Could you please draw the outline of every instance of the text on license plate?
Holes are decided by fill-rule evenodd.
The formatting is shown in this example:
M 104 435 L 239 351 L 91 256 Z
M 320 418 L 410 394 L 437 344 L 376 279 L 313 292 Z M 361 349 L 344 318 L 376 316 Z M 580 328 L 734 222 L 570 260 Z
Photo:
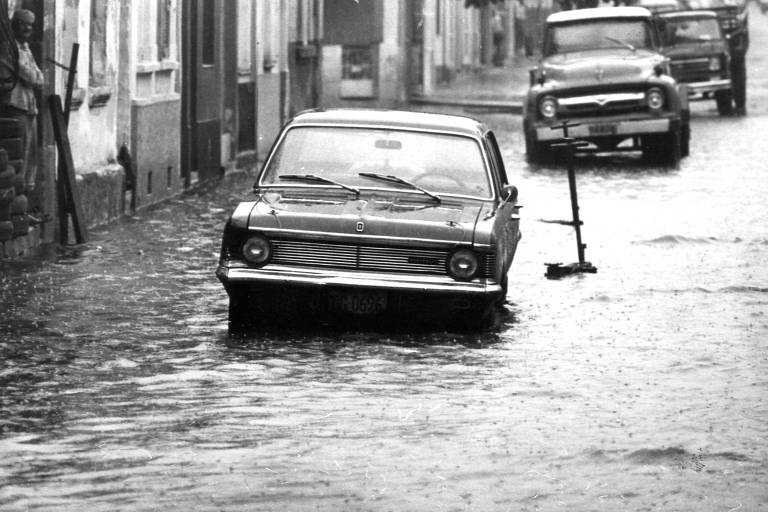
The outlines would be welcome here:
M 589 135 L 615 135 L 617 132 L 617 125 L 613 124 L 595 124 L 593 125 L 589 125 Z
M 344 291 L 342 292 L 331 292 L 328 297 L 329 305 L 332 310 L 341 311 L 356 314 L 374 314 L 379 313 L 385 310 L 387 305 L 387 297 L 385 293 L 381 292 L 352 292 Z

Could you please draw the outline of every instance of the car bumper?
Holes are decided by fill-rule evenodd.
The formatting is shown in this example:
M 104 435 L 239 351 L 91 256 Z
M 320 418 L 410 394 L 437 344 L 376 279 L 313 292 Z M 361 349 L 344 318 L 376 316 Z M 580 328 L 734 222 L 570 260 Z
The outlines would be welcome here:
M 261 285 L 280 285 L 284 287 L 317 288 L 339 288 L 377 290 L 404 293 L 417 292 L 471 297 L 494 296 L 502 292 L 501 287 L 498 283 L 482 281 L 464 282 L 456 281 L 449 277 L 412 274 L 396 274 L 372 272 L 348 272 L 335 270 L 299 268 L 273 265 L 268 269 L 258 269 L 247 267 L 220 265 L 216 271 L 216 275 L 228 291 L 230 287 L 240 289 L 252 287 L 257 288 Z
M 604 137 L 627 136 L 655 133 L 664 133 L 669 132 L 673 120 L 667 117 L 632 119 L 611 117 L 601 118 L 572 119 L 578 126 L 569 127 L 568 132 L 569 137 L 585 139 L 592 139 Z M 554 129 L 549 125 L 540 125 L 535 128 L 538 141 L 557 141 L 563 137 L 563 131 L 559 129 Z
M 692 82 L 686 83 L 688 88 L 689 96 L 697 96 L 706 93 L 710 93 L 722 90 L 730 90 L 732 86 L 730 79 L 720 79 L 716 80 L 712 80 L 699 82 Z

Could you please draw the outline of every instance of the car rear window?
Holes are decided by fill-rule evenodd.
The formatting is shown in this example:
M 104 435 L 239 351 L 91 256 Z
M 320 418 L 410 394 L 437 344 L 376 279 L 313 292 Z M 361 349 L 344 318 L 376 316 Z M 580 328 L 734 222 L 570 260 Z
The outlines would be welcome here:
M 413 181 L 431 192 L 488 197 L 491 192 L 486 164 L 479 142 L 473 138 L 459 135 L 399 130 L 315 126 L 290 128 L 286 133 L 268 162 L 260 179 L 260 185 L 287 184 L 278 177 L 288 174 L 309 174 L 357 187 L 408 189 L 401 186 L 360 176 L 361 172 L 396 176 L 405 180 Z

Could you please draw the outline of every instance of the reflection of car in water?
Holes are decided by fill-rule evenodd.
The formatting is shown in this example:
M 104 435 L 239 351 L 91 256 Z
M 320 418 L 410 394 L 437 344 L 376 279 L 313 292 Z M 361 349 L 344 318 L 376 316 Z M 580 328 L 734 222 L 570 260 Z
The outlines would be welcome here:
M 493 133 L 483 124 L 467 117 L 396 111 L 342 109 L 301 113 L 283 128 L 254 186 L 255 199 L 240 203 L 225 226 L 217 275 L 229 295 L 229 328 L 238 331 L 252 323 L 283 317 L 290 323 L 303 318 L 385 318 L 397 316 L 396 322 L 435 315 L 455 326 L 483 325 L 492 320 L 495 308 L 507 296 L 507 276 L 520 236 L 516 188 L 508 183 L 502 156 Z
M 715 13 L 711 11 L 679 11 L 659 14 L 658 18 L 663 47 L 663 53 L 669 57 L 672 75 L 679 82 L 686 83 L 691 99 L 715 99 L 719 114 L 724 115 L 730 114 L 732 109 L 732 86 L 730 76 L 730 59 L 727 42 L 723 36 Z
M 748 12 L 745 0 L 684 0 L 683 7 L 694 10 L 710 10 L 716 13 L 722 30 L 729 44 L 730 62 L 730 71 L 733 89 L 733 97 L 736 113 L 742 115 L 746 113 L 746 55 L 749 45 Z
M 541 61 L 531 72 L 530 86 L 524 106 L 524 128 L 527 157 L 532 163 L 544 160 L 553 153 L 553 146 L 564 134 L 552 127 L 563 121 L 573 121 L 580 125 L 569 129 L 569 136 L 588 141 L 592 145 L 585 150 L 604 151 L 642 150 L 646 158 L 659 160 L 676 167 L 681 157 L 688 154 L 690 132 L 687 92 L 679 92 L 680 86 L 669 74 L 667 58 L 658 52 L 659 42 L 651 11 L 638 7 L 608 7 L 557 12 L 547 17 Z

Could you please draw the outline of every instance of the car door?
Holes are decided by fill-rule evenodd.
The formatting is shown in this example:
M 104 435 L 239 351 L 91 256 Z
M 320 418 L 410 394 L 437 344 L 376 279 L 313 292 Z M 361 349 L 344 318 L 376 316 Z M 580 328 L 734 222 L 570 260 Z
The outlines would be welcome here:
M 516 198 L 506 201 L 501 197 L 501 193 L 509 183 L 502 157 L 496 138 L 492 131 L 487 131 L 484 137 L 484 144 L 488 155 L 498 202 L 498 209 L 496 213 L 494 230 L 498 237 L 497 260 L 501 278 L 506 274 L 512 262 L 520 236 L 519 225 L 519 206 Z

